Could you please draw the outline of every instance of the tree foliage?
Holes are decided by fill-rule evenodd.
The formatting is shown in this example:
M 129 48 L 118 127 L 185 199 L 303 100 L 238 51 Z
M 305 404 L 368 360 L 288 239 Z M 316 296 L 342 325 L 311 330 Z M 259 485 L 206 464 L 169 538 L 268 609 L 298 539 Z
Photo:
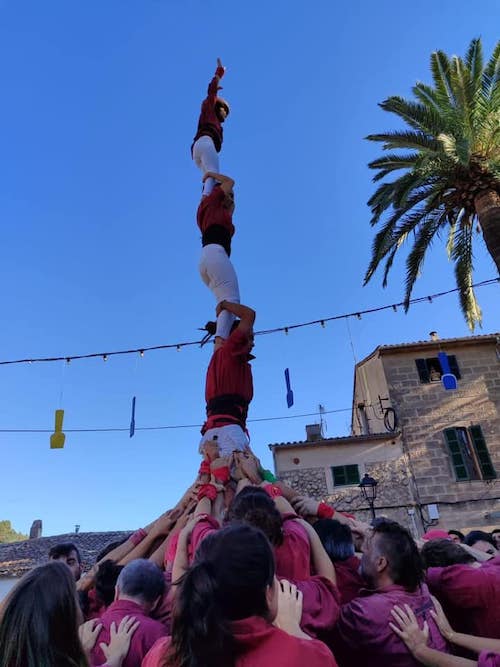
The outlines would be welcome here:
M 10 520 L 0 520 L 0 543 L 8 543 L 25 540 L 28 536 L 21 533 L 17 532 L 13 529 Z

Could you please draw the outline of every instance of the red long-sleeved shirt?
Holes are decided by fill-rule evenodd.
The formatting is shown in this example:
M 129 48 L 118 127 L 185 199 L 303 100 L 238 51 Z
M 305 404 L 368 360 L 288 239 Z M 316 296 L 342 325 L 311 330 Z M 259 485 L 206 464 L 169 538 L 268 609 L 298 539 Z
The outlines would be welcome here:
M 224 75 L 224 70 L 217 68 L 215 76 L 212 79 L 208 87 L 207 96 L 202 104 L 198 125 L 197 132 L 193 140 L 193 144 L 202 136 L 210 136 L 212 139 L 217 152 L 220 152 L 223 140 L 223 130 L 222 125 L 216 114 L 216 107 L 218 86 L 220 77 Z
M 237 667 L 305 667 L 337 667 L 337 663 L 326 645 L 317 640 L 304 640 L 290 635 L 280 629 L 275 627 L 263 618 L 254 616 L 243 620 L 234 621 L 231 625 L 238 653 L 235 663 Z M 168 650 L 170 639 L 166 638 L 158 641 L 143 660 L 142 667 L 158 667 L 163 664 L 163 660 Z

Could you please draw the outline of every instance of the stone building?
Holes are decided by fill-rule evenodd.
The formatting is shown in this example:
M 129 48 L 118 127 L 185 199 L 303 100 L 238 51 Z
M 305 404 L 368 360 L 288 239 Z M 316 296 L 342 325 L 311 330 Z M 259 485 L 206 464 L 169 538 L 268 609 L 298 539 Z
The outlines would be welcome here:
M 332 502 L 341 509 L 354 511 L 365 518 L 370 517 L 357 485 L 365 472 L 378 480 L 377 513 L 397 519 L 419 533 L 430 525 L 446 528 L 491 526 L 498 522 L 500 506 L 500 485 L 496 476 L 500 468 L 500 335 L 486 335 L 440 340 L 433 331 L 431 340 L 405 344 L 380 346 L 355 366 L 351 433 L 349 437 L 323 439 L 318 429 L 310 428 L 306 441 L 270 445 L 278 476 L 294 487 Z

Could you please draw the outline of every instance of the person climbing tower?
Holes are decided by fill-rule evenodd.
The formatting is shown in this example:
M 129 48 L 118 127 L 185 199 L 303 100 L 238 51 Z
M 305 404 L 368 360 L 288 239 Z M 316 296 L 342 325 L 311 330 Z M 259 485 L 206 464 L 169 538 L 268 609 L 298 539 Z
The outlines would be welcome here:
M 204 176 L 205 182 L 211 178 L 216 180 L 217 184 L 209 195 L 202 197 L 197 212 L 197 223 L 202 235 L 202 252 L 199 264 L 200 275 L 203 281 L 214 294 L 217 305 L 224 300 L 236 304 L 240 302 L 239 287 L 236 272 L 230 259 L 231 249 L 231 240 L 235 230 L 232 219 L 233 212 L 235 207 L 233 190 L 234 180 L 227 176 L 209 171 Z M 223 309 L 218 316 L 215 333 L 216 338 L 223 340 L 228 338 L 235 316 L 230 310 Z
M 191 147 L 192 157 L 204 176 L 208 172 L 219 172 L 219 155 L 223 141 L 223 130 L 222 125 L 231 111 L 227 101 L 217 95 L 221 88 L 219 84 L 221 79 L 224 75 L 225 69 L 218 57 L 216 71 L 208 87 L 208 94 L 202 104 L 199 118 L 197 131 Z M 215 184 L 213 177 L 209 177 L 203 181 L 203 196 L 209 195 Z
M 253 327 L 256 315 L 254 310 L 244 305 L 223 301 L 218 304 L 216 313 L 227 310 L 240 320 L 234 322 L 232 331 L 226 341 L 215 338 L 214 351 L 207 370 L 205 392 L 207 418 L 202 428 L 202 438 L 199 451 L 203 452 L 205 443 L 212 441 L 216 435 L 221 457 L 228 456 L 234 451 L 249 451 L 249 439 L 246 427 L 248 407 L 253 397 L 253 384 L 252 371 L 249 361 L 255 358 L 250 354 L 253 347 Z

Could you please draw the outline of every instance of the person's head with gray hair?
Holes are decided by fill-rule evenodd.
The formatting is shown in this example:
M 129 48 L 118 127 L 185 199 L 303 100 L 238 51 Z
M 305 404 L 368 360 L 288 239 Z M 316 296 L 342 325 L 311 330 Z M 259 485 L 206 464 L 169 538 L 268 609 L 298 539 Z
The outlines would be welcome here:
M 132 561 L 122 569 L 117 580 L 115 592 L 115 599 L 128 599 L 133 601 L 142 606 L 147 610 L 152 609 L 160 596 L 164 593 L 165 587 L 165 582 L 163 574 L 160 568 L 154 563 L 146 559 L 138 559 Z

